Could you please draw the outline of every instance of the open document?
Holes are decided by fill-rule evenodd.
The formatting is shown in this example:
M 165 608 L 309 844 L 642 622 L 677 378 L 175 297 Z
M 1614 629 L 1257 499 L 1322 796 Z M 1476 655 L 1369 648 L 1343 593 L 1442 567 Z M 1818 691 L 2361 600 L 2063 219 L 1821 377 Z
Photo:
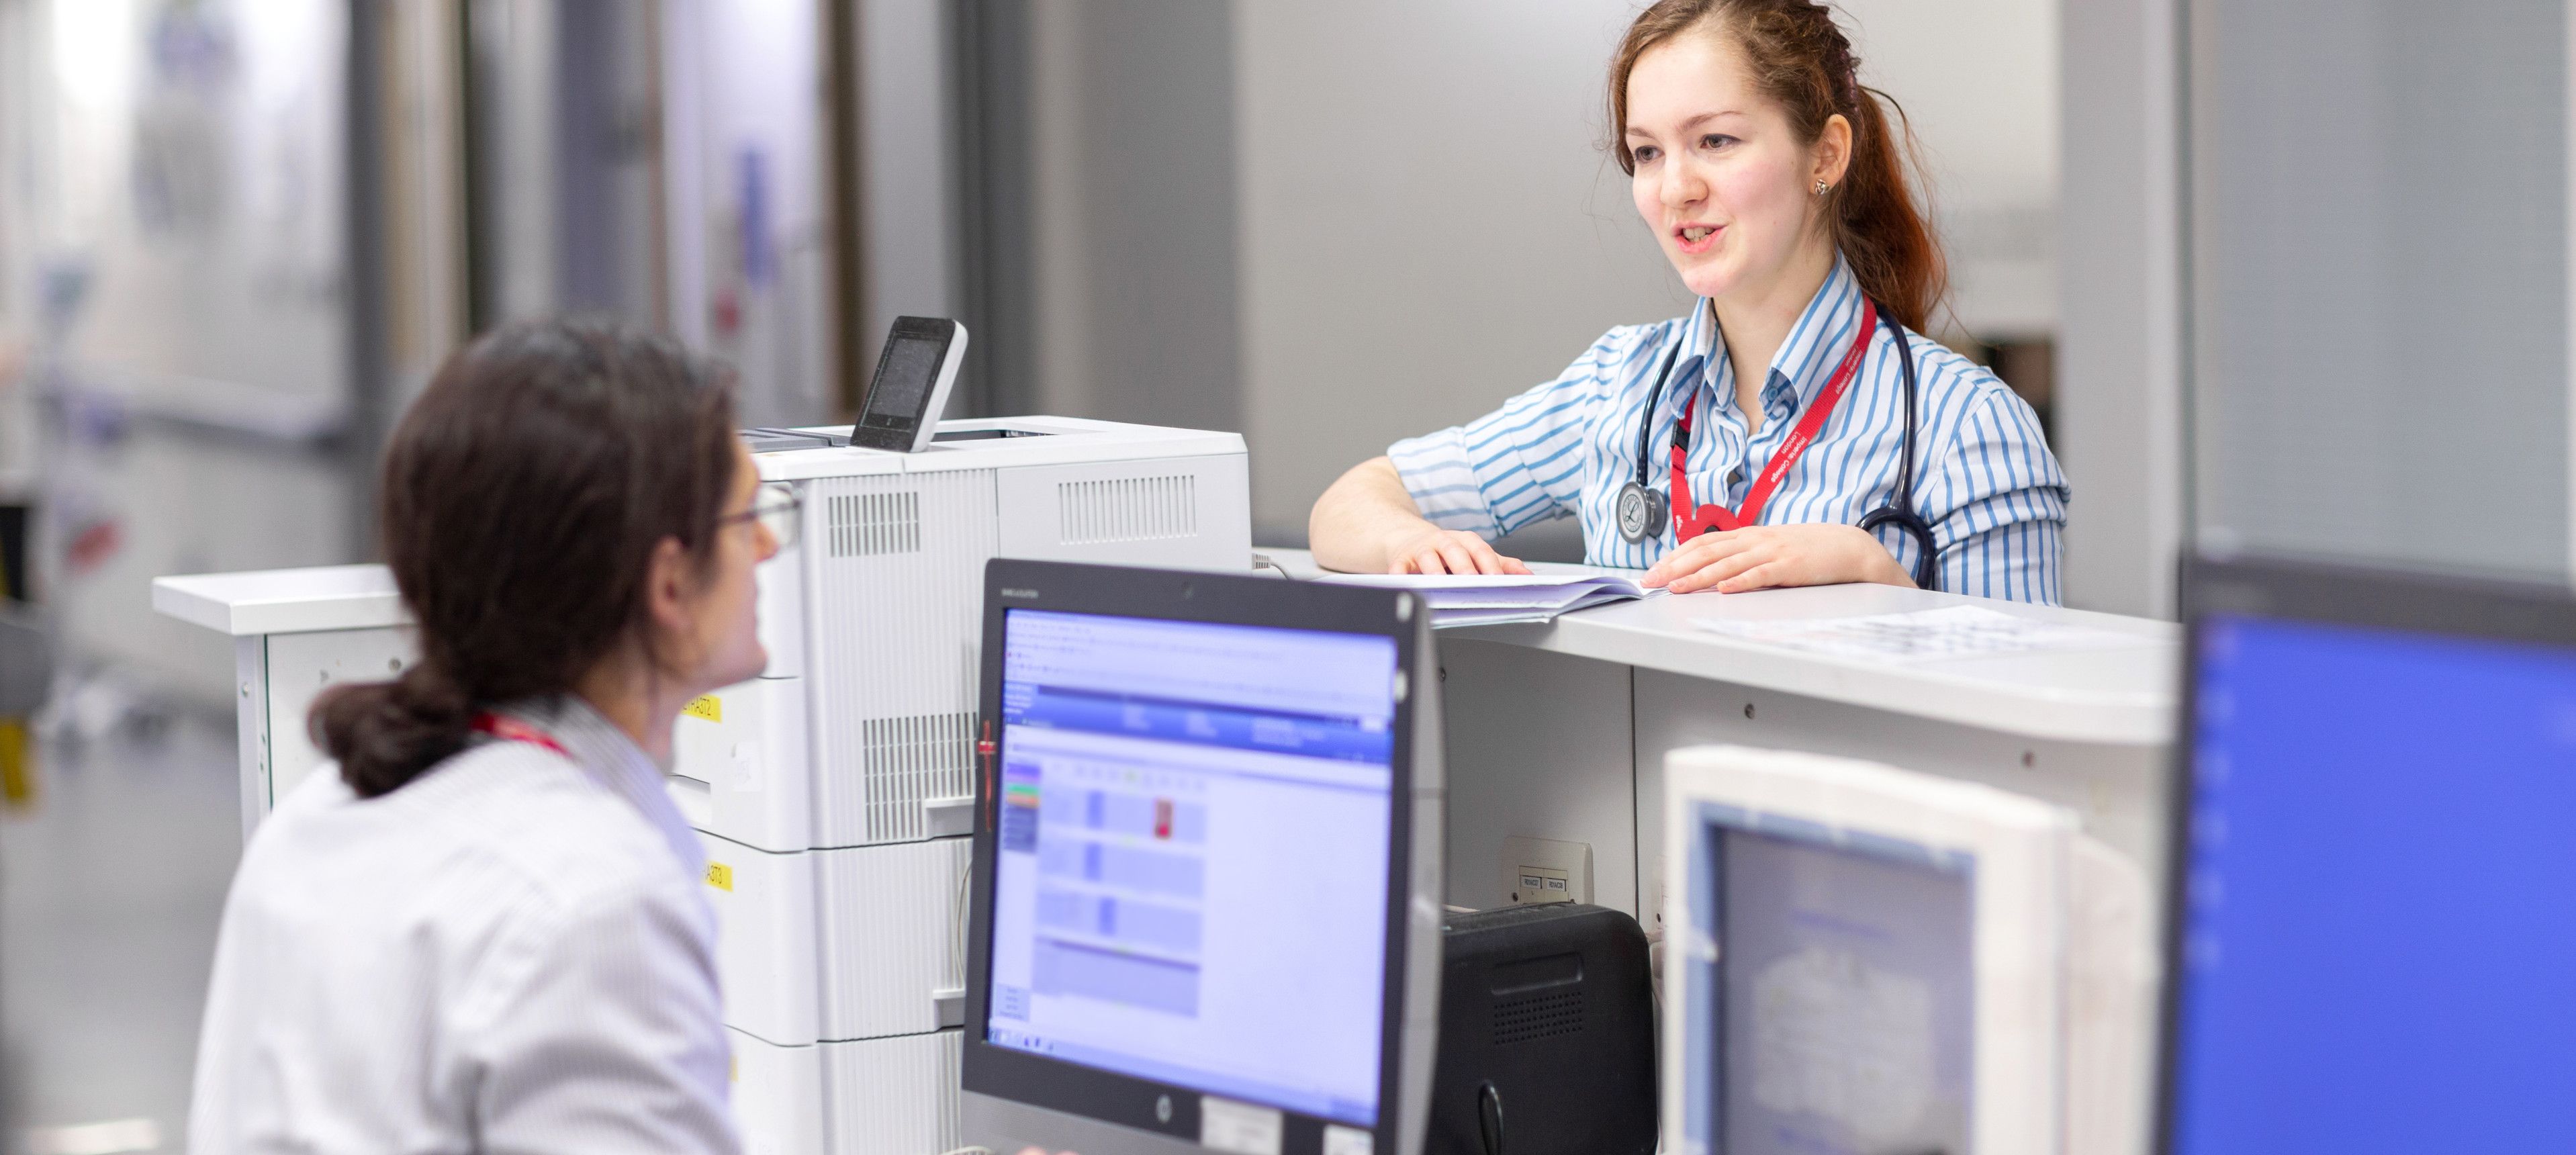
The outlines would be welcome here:
M 1661 595 L 1664 590 L 1643 588 L 1627 577 L 1602 574 L 1479 575 L 1400 575 L 1324 574 L 1315 581 L 1411 590 L 1420 594 L 1432 609 L 1434 627 L 1546 622 L 1562 614 L 1606 603 Z

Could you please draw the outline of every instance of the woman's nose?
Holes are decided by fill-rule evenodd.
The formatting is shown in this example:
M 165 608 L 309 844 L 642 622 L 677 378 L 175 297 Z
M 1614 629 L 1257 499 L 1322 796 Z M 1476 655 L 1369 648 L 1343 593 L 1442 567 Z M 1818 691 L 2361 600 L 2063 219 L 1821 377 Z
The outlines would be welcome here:
M 755 520 L 754 524 L 756 531 L 756 559 L 760 562 L 765 562 L 776 556 L 781 550 L 780 541 L 767 525 Z
M 1662 204 L 1668 208 L 1680 208 L 1699 202 L 1705 195 L 1706 184 L 1688 162 L 1677 161 L 1666 165 L 1660 182 L 1659 195 Z

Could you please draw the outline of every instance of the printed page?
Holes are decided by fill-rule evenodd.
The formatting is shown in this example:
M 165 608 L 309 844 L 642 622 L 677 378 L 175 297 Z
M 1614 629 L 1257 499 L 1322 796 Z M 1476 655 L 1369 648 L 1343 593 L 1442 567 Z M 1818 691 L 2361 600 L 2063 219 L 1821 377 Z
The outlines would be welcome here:
M 1748 621 L 1707 618 L 1692 619 L 1697 627 L 1738 640 L 1839 657 L 1908 661 L 2039 651 L 2113 649 L 2157 644 L 2154 639 L 2090 627 L 2030 618 L 1976 606 L 1955 606 L 1937 610 L 1841 618 Z

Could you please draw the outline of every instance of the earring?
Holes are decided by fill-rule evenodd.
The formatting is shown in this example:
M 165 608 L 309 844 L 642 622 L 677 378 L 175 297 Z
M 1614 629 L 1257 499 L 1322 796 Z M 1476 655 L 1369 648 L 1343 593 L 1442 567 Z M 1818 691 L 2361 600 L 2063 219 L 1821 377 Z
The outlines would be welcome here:
M 1830 185 L 1826 181 L 1819 179 L 1814 186 L 1814 194 L 1821 197 L 1828 192 Z

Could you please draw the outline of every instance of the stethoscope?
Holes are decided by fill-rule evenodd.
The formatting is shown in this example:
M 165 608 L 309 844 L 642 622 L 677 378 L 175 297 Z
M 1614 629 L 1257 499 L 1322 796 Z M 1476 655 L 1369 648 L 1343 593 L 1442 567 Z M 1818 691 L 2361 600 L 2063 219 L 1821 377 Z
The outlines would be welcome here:
M 1915 511 L 1912 500 L 1917 413 L 1917 371 L 1911 357 L 1909 337 L 1883 304 L 1872 303 L 1878 319 L 1897 343 L 1902 371 L 1904 424 L 1898 479 L 1892 502 L 1866 514 L 1858 527 L 1874 535 L 1880 528 L 1893 525 L 1919 547 L 1913 577 L 1918 588 L 1936 589 L 1937 547 L 1931 527 Z M 1665 359 L 1644 406 L 1637 441 L 1636 478 L 1623 486 L 1614 509 L 1620 535 L 1626 542 L 1642 545 L 1660 532 L 1671 512 L 1669 496 L 1651 487 L 1651 433 L 1658 405 L 1682 347 L 1678 340 Z M 1688 451 L 1683 427 L 1676 424 L 1675 449 Z

